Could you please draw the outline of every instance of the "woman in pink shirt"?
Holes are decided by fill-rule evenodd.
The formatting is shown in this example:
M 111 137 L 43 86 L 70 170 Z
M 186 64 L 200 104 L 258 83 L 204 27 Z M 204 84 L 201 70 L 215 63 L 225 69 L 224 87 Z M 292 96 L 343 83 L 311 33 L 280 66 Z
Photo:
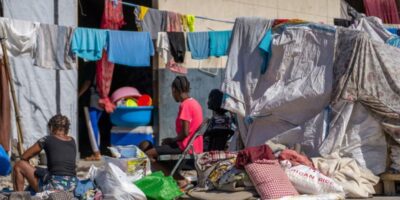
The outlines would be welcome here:
M 153 146 L 148 142 L 144 142 L 139 145 L 140 149 L 141 149 L 147 154 L 151 161 L 153 166 L 157 170 L 162 170 L 165 174 L 169 174 L 169 170 L 164 167 L 156 162 L 158 156 L 161 155 L 177 154 L 181 154 L 188 144 L 190 140 L 201 125 L 203 121 L 202 107 L 197 101 L 189 95 L 190 89 L 190 83 L 185 76 L 177 76 L 174 80 L 172 84 L 172 95 L 176 102 L 180 102 L 178 114 L 175 121 L 176 129 L 177 136 L 172 138 L 167 138 L 163 140 L 161 146 Z M 203 137 L 199 136 L 194 140 L 193 145 L 194 152 L 198 154 L 203 152 Z M 187 184 L 184 180 L 178 180 L 184 177 L 177 177 L 179 186 L 183 186 Z

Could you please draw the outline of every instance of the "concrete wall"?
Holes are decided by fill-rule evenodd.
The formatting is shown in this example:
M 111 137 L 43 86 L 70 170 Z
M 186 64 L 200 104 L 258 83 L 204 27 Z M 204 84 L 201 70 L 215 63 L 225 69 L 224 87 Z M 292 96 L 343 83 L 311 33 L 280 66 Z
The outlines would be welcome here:
M 326 24 L 333 24 L 333 18 L 340 17 L 340 0 L 158 0 L 158 9 L 165 10 L 174 11 L 187 14 L 192 14 L 200 16 L 233 21 L 236 17 L 243 16 L 255 16 L 264 17 L 272 19 L 281 18 L 297 18 L 315 22 L 322 22 Z M 203 31 L 212 29 L 216 30 L 221 29 L 227 29 L 232 27 L 233 25 L 197 19 L 196 24 L 196 31 Z

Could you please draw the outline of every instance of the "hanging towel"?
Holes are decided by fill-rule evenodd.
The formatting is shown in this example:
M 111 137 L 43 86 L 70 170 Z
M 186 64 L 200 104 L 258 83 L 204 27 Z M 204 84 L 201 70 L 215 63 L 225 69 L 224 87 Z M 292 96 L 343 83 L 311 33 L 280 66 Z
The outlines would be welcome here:
M 259 47 L 262 51 L 263 52 L 265 57 L 264 56 L 264 61 L 261 67 L 261 74 L 264 74 L 266 71 L 268 66 L 268 62 L 271 57 L 272 53 L 272 42 L 273 36 L 272 31 L 273 30 L 269 29 L 262 40 L 259 46 Z
M 150 56 L 154 56 L 154 49 L 152 41 L 149 32 L 143 32 L 121 31 L 109 31 L 109 39 L 108 60 L 113 63 L 136 67 L 150 66 Z
M 134 12 L 136 17 L 136 24 L 138 28 L 139 31 L 148 32 L 150 32 L 151 36 L 153 40 L 157 39 L 157 36 L 158 32 L 163 32 L 166 30 L 167 16 L 167 12 L 141 6 L 140 8 L 136 8 Z
M 210 49 L 209 48 L 209 36 L 208 32 L 190 32 L 192 33 L 188 33 L 188 45 L 190 52 L 191 50 L 192 59 L 207 59 L 209 56 Z
M 69 69 L 76 67 L 76 60 L 74 59 L 70 50 L 70 44 L 72 36 L 73 29 L 69 27 L 61 26 L 46 24 L 40 24 L 38 31 L 37 43 L 36 50 L 36 54 L 34 62 L 34 65 L 45 68 L 52 69 L 62 70 Z
M 181 32 L 183 31 L 182 20 L 182 15 L 178 13 L 172 12 L 167 12 L 167 24 L 166 31 L 169 32 Z
M 105 29 L 111 29 L 116 30 L 114 29 L 119 29 L 125 24 L 123 12 L 122 1 L 120 0 L 115 1 L 113 0 L 105 0 L 104 6 L 104 10 L 100 27 L 104 28 Z
M 170 51 L 173 57 L 175 62 L 179 63 L 183 63 L 184 61 L 185 54 L 186 50 L 185 43 L 185 37 L 183 32 L 169 32 L 167 33 L 170 46 Z
M 3 59 L 0 59 L 0 144 L 5 150 L 6 151 L 10 151 L 10 144 L 11 122 L 11 109 L 10 111 L 11 105 L 10 99 L 9 84 L 8 75 L 4 64 Z
M 91 61 L 95 61 L 100 60 L 102 56 L 102 52 L 105 47 L 107 38 L 107 31 L 105 30 L 85 28 L 76 28 L 74 32 L 71 44 L 71 49 L 74 54 L 86 60 Z
M 210 33 L 209 31 L 210 45 L 210 56 L 216 56 L 214 57 L 224 56 L 228 54 L 228 49 L 232 31 L 211 31 Z
M 0 25 L 3 30 L 3 37 L 8 39 L 6 41 L 6 46 L 9 53 L 8 55 L 13 57 L 22 56 L 34 56 L 34 52 L 36 44 L 37 38 L 37 31 L 39 27 L 39 23 L 27 22 L 29 21 L 16 20 L 5 18 L 0 18 Z M 3 50 L 0 49 L 1 55 Z

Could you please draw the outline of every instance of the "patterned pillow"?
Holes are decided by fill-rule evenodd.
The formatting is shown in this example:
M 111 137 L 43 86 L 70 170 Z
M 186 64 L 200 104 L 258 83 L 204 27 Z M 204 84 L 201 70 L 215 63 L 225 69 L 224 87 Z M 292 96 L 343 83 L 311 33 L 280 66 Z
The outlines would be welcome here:
M 271 199 L 280 198 L 286 196 L 290 196 L 299 195 L 298 193 L 279 164 L 277 160 L 260 160 L 253 163 L 249 164 L 244 167 L 254 185 L 262 200 L 267 199 Z

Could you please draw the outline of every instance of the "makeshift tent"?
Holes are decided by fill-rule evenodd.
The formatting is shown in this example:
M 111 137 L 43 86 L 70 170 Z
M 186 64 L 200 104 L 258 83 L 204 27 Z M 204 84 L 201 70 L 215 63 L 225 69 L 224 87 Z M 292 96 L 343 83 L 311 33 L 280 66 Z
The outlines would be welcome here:
M 352 29 L 343 29 L 314 23 L 294 24 L 287 24 L 273 29 L 272 53 L 266 74 L 260 74 L 262 59 L 260 49 L 256 48 L 262 36 L 254 27 L 260 27 L 260 18 L 238 18 L 234 28 L 225 77 L 222 88 L 226 95 L 224 108 L 241 115 L 239 126 L 241 138 L 246 146 L 257 146 L 269 140 L 288 145 L 301 144 L 308 156 L 340 157 L 353 157 L 360 165 L 371 170 L 376 174 L 386 171 L 386 161 L 387 145 L 383 132 L 388 133 L 398 142 L 399 120 L 400 92 L 396 60 L 400 55 L 400 50 L 383 43 L 393 36 L 383 28 L 382 23 L 374 18 L 359 19 Z M 327 110 L 329 104 L 332 109 L 331 115 Z
M 24 148 L 28 147 L 47 134 L 47 122 L 51 117 L 59 112 L 68 117 L 71 121 L 71 128 L 70 135 L 76 138 L 77 134 L 77 73 L 76 68 L 72 70 L 52 70 L 40 68 L 33 65 L 33 59 L 29 56 L 10 56 L 10 63 L 12 74 L 12 80 L 15 87 L 18 103 L 20 108 L 24 142 Z M 22 20 L 35 21 L 43 23 L 64 25 L 67 26 L 76 26 L 77 18 L 77 0 L 69 1 L 58 1 L 48 0 L 38 1 L 34 3 L 28 0 L 17 1 L 5 0 L 3 3 L 5 17 Z M 29 32 L 26 27 L 14 27 L 23 34 Z M 15 124 L 15 120 L 13 120 L 12 131 L 13 138 L 17 137 Z M 16 119 L 13 114 L 11 119 Z M 54 13 L 52 14 L 44 14 L 42 13 Z

